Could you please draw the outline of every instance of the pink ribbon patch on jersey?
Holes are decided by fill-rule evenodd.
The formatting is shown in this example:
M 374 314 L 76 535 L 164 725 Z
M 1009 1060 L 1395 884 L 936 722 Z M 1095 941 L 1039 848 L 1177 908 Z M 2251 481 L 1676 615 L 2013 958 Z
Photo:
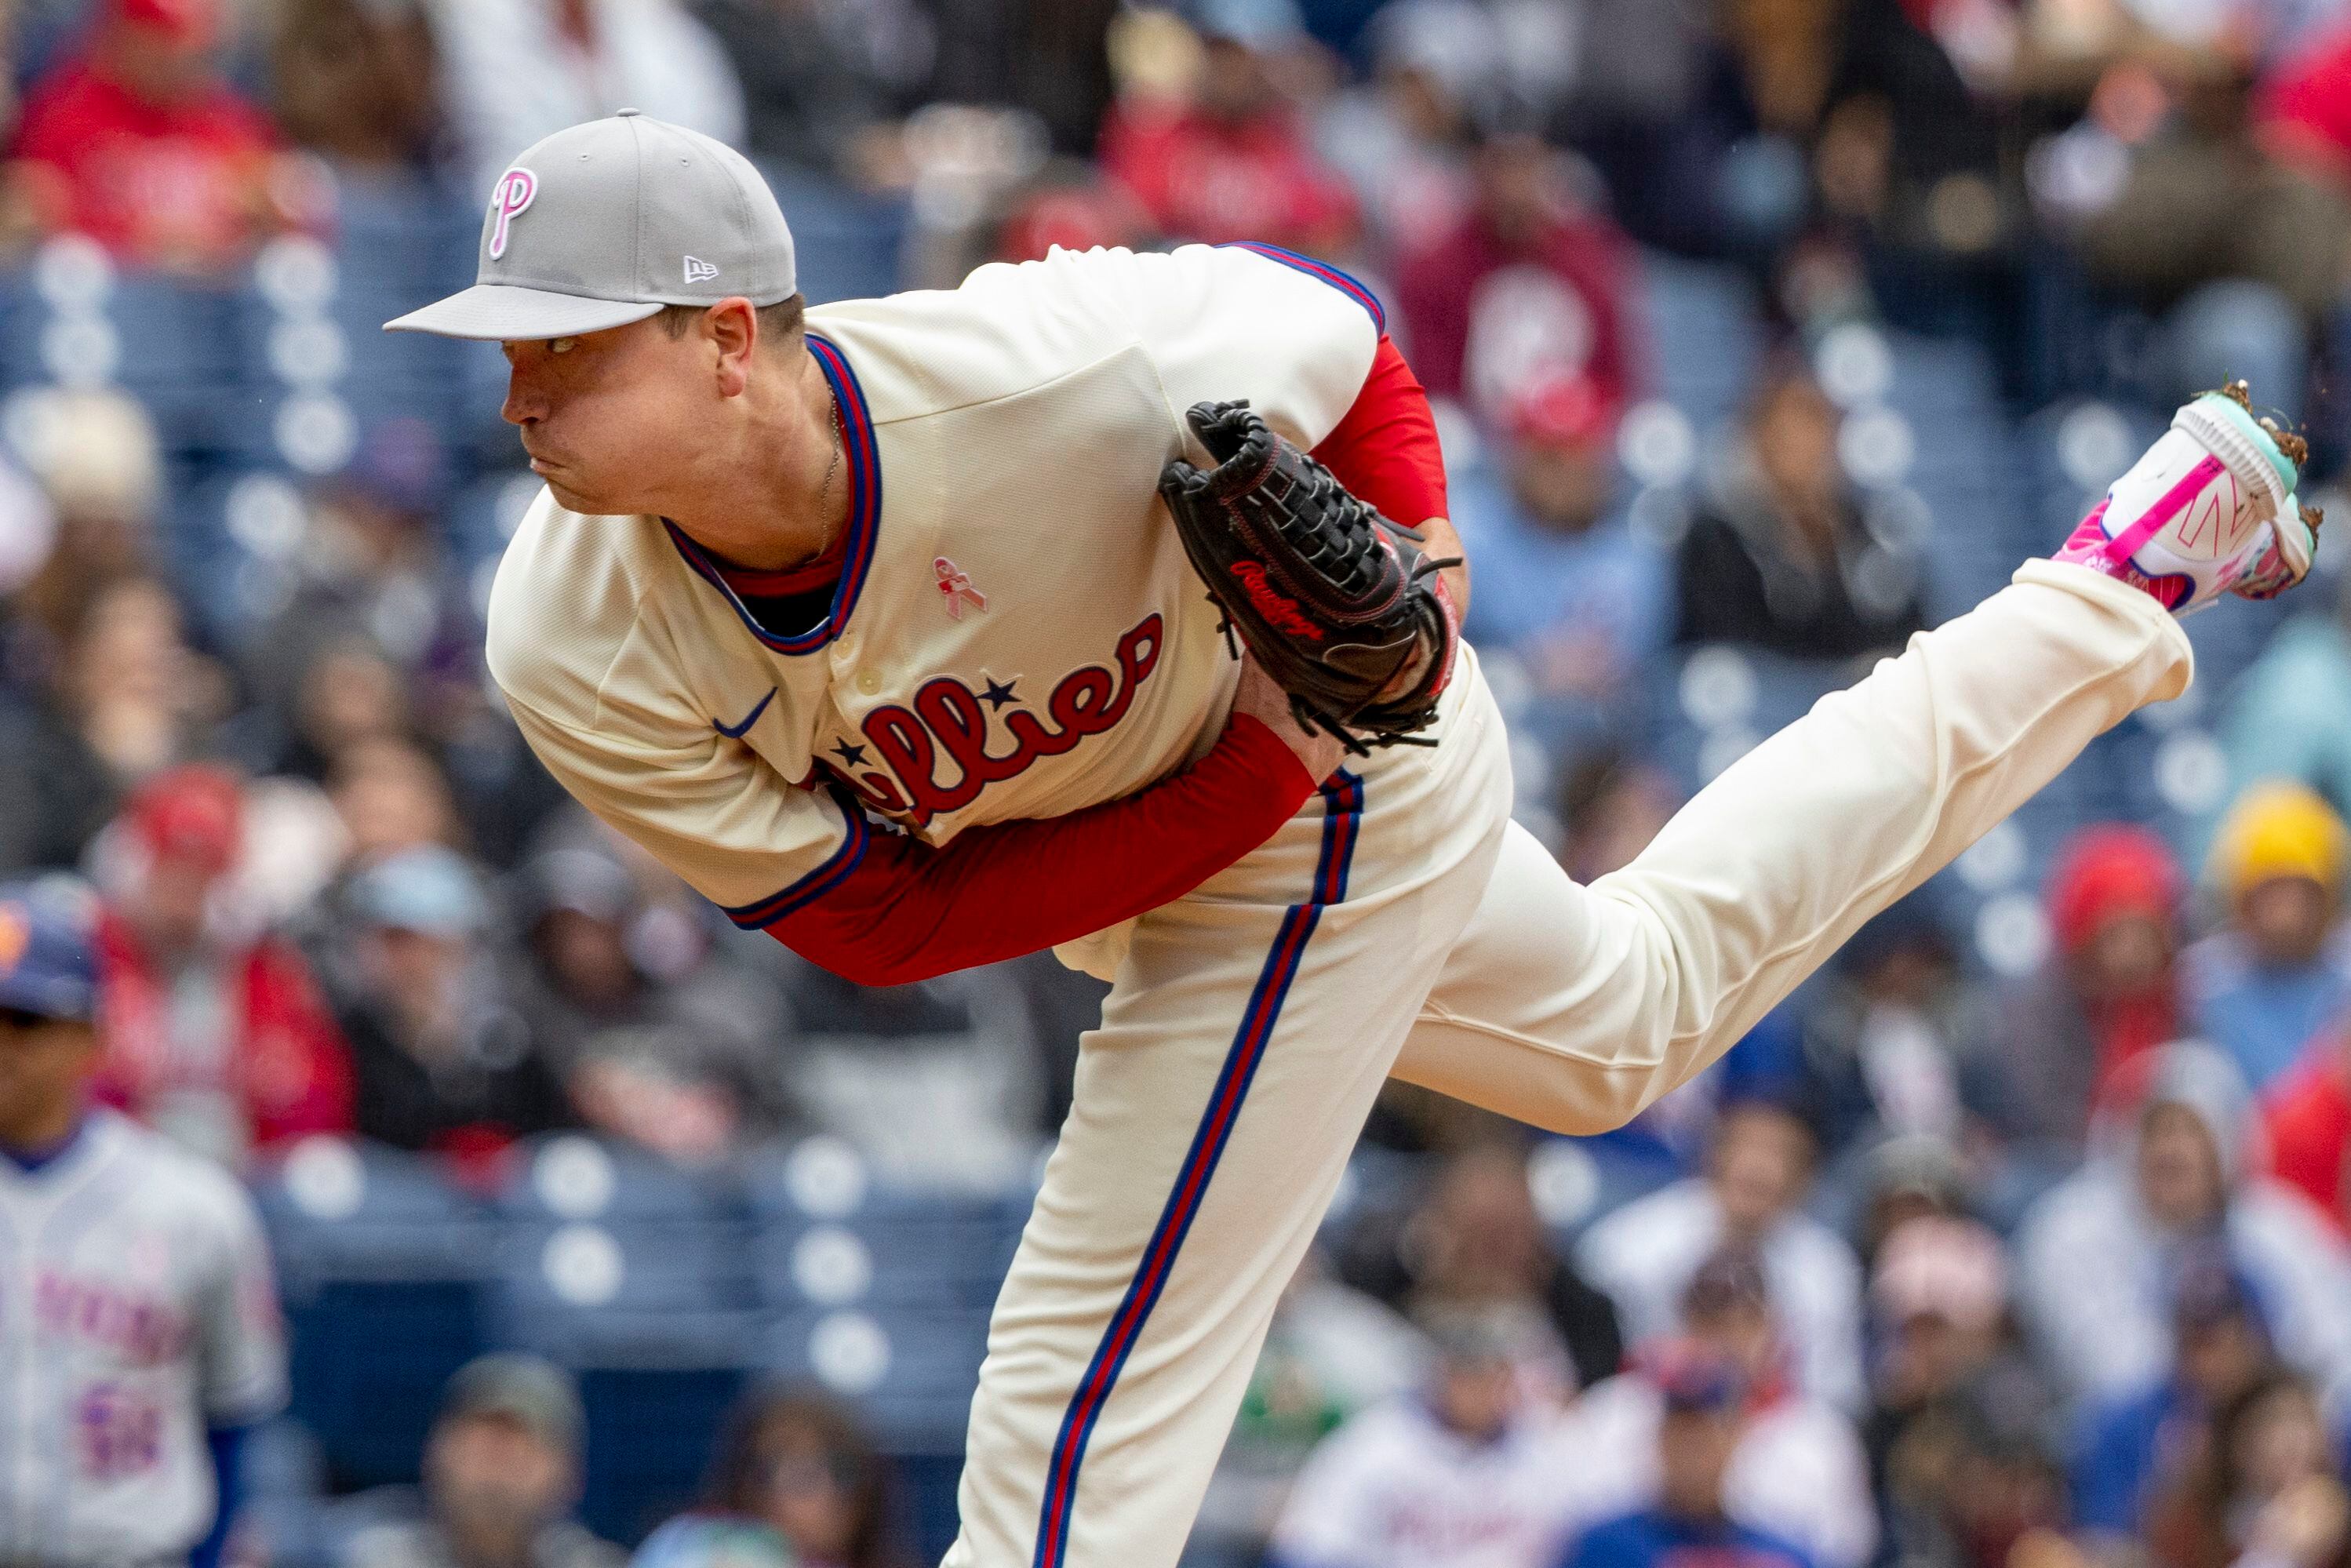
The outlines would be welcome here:
M 945 598 L 950 618 L 960 621 L 967 601 L 975 609 L 984 612 L 987 608 L 987 600 L 973 585 L 971 579 L 948 559 L 943 556 L 935 559 L 934 569 L 938 585 Z
M 508 245 L 513 220 L 529 208 L 535 199 L 538 183 L 535 174 L 529 170 L 517 166 L 506 172 L 495 189 L 491 204 L 494 223 L 487 250 L 488 256 L 494 260 L 502 257 Z

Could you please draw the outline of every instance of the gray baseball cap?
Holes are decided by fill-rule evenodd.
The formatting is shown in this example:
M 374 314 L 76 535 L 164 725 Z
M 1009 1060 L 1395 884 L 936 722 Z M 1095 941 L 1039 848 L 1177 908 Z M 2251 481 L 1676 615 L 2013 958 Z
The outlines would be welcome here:
M 582 1446 L 586 1422 L 576 1384 L 567 1373 L 538 1356 L 511 1353 L 494 1353 L 476 1357 L 455 1373 L 444 1389 L 437 1418 L 443 1421 L 478 1416 L 500 1416 L 512 1419 L 552 1447 L 576 1455 Z
M 386 324 L 386 329 L 487 340 L 531 340 L 583 334 L 641 321 L 670 304 L 705 306 L 739 295 L 762 307 L 786 299 L 797 290 L 794 241 L 772 192 L 751 162 L 712 137 L 623 109 L 615 115 L 556 131 L 520 154 L 495 184 L 485 220 L 475 286 Z

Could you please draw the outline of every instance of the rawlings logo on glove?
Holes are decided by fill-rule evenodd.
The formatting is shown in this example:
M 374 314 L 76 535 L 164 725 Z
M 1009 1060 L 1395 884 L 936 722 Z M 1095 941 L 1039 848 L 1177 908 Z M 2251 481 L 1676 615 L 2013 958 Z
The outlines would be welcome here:
M 1179 458 L 1166 466 L 1159 485 L 1189 558 L 1235 633 L 1289 696 L 1301 726 L 1330 734 L 1361 755 L 1373 746 L 1435 743 L 1416 734 L 1434 721 L 1458 639 L 1453 618 L 1426 579 L 1456 561 L 1429 559 L 1418 548 L 1421 535 L 1386 518 L 1344 488 L 1326 467 L 1274 433 L 1244 402 L 1197 403 L 1186 420 L 1217 465 L 1205 470 Z
M 1322 631 L 1306 620 L 1295 602 L 1280 596 L 1268 585 L 1265 568 L 1254 560 L 1236 561 L 1230 569 L 1232 576 L 1239 580 L 1249 599 L 1259 613 L 1281 631 L 1318 643 L 1325 640 Z

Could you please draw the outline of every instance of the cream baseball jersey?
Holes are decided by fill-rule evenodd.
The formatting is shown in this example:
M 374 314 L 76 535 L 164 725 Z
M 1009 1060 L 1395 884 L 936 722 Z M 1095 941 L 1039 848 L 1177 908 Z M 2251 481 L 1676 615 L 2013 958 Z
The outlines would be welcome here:
M 971 824 L 1054 817 L 1134 792 L 1196 757 L 1220 727 L 1237 670 L 1155 490 L 1162 466 L 1184 449 L 1183 411 L 1199 400 L 1246 397 L 1286 436 L 1311 448 L 1342 420 L 1361 387 L 1380 340 L 1378 307 L 1344 276 L 1270 247 L 1188 247 L 1165 255 L 1100 250 L 977 270 L 961 287 L 811 308 L 808 337 L 841 413 L 851 506 L 841 574 L 827 619 L 796 637 L 764 631 L 693 540 L 657 517 L 580 517 L 542 496 L 524 519 L 498 570 L 489 612 L 489 664 L 532 747 L 577 798 L 657 854 L 741 925 L 764 926 L 820 896 L 856 863 L 872 811 L 937 844 Z
M 246 1425 L 275 1411 L 285 1398 L 285 1353 L 267 1253 L 250 1202 L 230 1176 L 110 1112 L 93 1112 L 73 1145 L 34 1171 L 0 1159 L 0 1561 L 68 1565 L 143 1564 L 183 1558 L 212 1525 L 215 1490 L 205 1427 Z

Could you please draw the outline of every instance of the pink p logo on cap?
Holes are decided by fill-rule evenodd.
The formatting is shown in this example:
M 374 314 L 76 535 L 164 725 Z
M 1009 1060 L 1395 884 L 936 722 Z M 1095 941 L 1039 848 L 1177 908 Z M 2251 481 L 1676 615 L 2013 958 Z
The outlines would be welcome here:
M 488 256 L 494 260 L 501 257 L 507 247 L 512 221 L 528 208 L 535 198 L 538 183 L 534 172 L 518 166 L 510 169 L 502 176 L 494 192 L 491 207 L 495 221 L 487 250 Z

